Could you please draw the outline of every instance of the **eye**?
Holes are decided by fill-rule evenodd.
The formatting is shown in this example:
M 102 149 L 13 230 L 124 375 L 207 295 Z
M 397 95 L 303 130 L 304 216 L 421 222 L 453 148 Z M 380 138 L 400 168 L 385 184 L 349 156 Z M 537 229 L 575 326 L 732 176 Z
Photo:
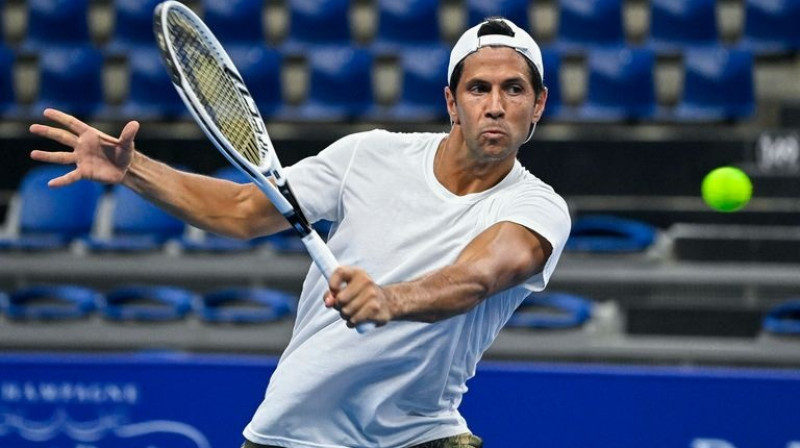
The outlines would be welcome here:
M 471 93 L 475 94 L 479 94 L 487 92 L 490 88 L 484 83 L 474 83 L 468 86 L 468 91 Z
M 519 84 L 510 84 L 506 89 L 509 93 L 513 95 L 517 95 L 522 94 L 525 90 L 523 86 Z

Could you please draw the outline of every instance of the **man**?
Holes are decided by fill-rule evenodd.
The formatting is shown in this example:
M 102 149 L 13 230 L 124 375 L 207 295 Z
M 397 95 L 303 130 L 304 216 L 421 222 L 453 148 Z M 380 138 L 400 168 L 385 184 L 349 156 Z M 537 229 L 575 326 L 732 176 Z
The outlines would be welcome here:
M 478 361 L 529 290 L 542 290 L 554 269 L 571 227 L 566 204 L 551 188 L 525 170 L 515 158 L 520 146 L 529 140 L 544 109 L 548 91 L 543 86 L 541 52 L 531 36 L 507 20 L 491 19 L 465 32 L 452 50 L 444 95 L 453 126 L 448 134 L 421 133 L 401 134 L 378 130 L 346 136 L 316 155 L 287 168 L 287 176 L 308 219 L 334 221 L 328 244 L 342 264 L 327 282 L 312 264 L 304 283 L 292 338 L 272 376 L 263 402 L 244 431 L 247 447 L 273 446 L 302 448 L 365 447 L 481 447 L 482 441 L 471 433 L 457 409 Z M 273 233 L 289 227 L 256 186 L 240 185 L 174 170 L 133 150 L 138 123 L 127 123 L 118 139 L 104 134 L 61 112 L 50 110 L 44 114 L 69 130 L 33 124 L 31 131 L 74 148 L 73 152 L 49 153 L 34 150 L 32 157 L 40 161 L 78 164 L 75 171 L 51 181 L 52 186 L 62 186 L 82 178 L 124 184 L 193 225 L 219 233 L 246 238 Z M 349 328 L 363 322 L 374 322 L 379 327 L 361 336 Z

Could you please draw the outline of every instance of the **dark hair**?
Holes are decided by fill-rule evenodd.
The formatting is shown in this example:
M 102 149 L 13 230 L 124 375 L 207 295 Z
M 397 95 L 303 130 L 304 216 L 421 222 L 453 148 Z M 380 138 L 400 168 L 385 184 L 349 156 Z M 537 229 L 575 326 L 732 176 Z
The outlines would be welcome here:
M 500 17 L 488 17 L 486 21 L 479 29 L 477 35 L 479 36 L 498 34 L 513 37 L 515 34 L 514 30 Z M 530 70 L 530 78 L 537 99 L 544 88 L 541 77 L 537 68 L 527 57 L 523 57 Z M 454 96 L 463 71 L 464 57 L 454 68 L 449 83 L 449 87 Z

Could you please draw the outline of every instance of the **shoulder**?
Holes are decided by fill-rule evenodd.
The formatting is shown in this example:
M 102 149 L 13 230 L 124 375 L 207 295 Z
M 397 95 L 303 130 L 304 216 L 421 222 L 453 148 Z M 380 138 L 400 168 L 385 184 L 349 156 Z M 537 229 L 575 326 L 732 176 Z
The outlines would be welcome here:
M 426 144 L 433 140 L 440 140 L 444 134 L 437 133 L 417 132 L 394 132 L 381 129 L 376 129 L 352 134 L 348 137 L 363 143 L 367 143 L 379 150 L 385 149 L 385 146 L 381 147 L 375 147 L 375 144 L 394 146 L 414 146 L 422 144 Z
M 561 195 L 556 192 L 554 188 L 541 179 L 531 173 L 517 161 L 515 165 L 513 174 L 516 180 L 509 192 L 511 197 L 515 202 L 526 201 L 544 202 L 549 203 L 553 207 L 568 215 L 568 205 Z

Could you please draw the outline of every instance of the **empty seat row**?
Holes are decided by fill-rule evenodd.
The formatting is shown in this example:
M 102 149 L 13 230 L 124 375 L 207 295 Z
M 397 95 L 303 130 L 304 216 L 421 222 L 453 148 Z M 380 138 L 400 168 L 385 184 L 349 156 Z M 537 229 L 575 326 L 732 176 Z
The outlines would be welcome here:
M 278 321 L 294 314 L 296 307 L 297 297 L 283 291 L 260 287 L 225 287 L 202 293 L 171 285 L 150 285 L 138 284 L 118 286 L 106 292 L 75 284 L 43 284 L 23 287 L 6 294 L 0 292 L 0 312 L 10 319 L 18 321 L 34 320 L 55 321 L 83 319 L 96 314 L 111 322 L 158 322 L 182 320 L 193 314 L 202 321 L 212 323 L 266 323 Z
M 746 119 L 754 114 L 756 99 L 754 73 L 756 66 L 754 55 L 747 50 L 712 47 L 687 50 L 682 54 L 683 79 L 681 99 L 677 105 L 659 104 L 655 79 L 657 56 L 652 50 L 644 48 L 595 49 L 586 56 L 587 86 L 584 100 L 577 106 L 565 106 L 560 86 L 562 53 L 544 47 L 545 84 L 550 88 L 546 116 L 550 121 L 609 121 L 632 120 L 665 121 L 717 121 Z M 443 96 L 449 51 L 445 46 L 405 50 L 396 61 L 399 74 L 396 98 L 387 104 L 378 99 L 374 73 L 377 62 L 369 51 L 353 47 L 318 47 L 307 54 L 308 88 L 299 104 L 291 104 L 285 94 L 283 70 L 284 55 L 271 48 L 250 46 L 234 49 L 230 54 L 250 88 L 263 115 L 270 121 L 321 121 L 434 122 L 447 120 Z M 16 102 L 12 74 L 13 54 L 0 51 L 0 115 L 29 119 L 39 115 L 46 106 L 60 108 L 82 117 L 109 120 L 159 120 L 188 119 L 187 111 L 171 83 L 156 50 L 140 50 L 129 54 L 129 93 L 121 104 L 110 105 L 104 98 L 102 53 L 89 47 L 45 51 L 40 65 L 39 92 L 36 101 L 27 109 Z
M 592 46 L 620 46 L 629 44 L 624 27 L 625 0 L 552 0 L 557 6 L 557 30 L 552 42 L 543 42 L 570 51 L 579 51 Z M 702 45 L 718 45 L 720 41 L 716 8 L 718 0 L 651 0 L 647 44 L 656 50 L 670 52 L 679 47 Z M 374 0 L 374 34 L 368 43 L 380 52 L 395 51 L 399 46 L 439 44 L 447 40 L 442 34 L 441 0 Z M 279 43 L 285 52 L 303 52 L 309 45 L 330 44 L 347 45 L 355 43 L 350 0 L 286 0 L 288 32 Z M 89 28 L 88 14 L 91 0 L 33 0 L 27 3 L 28 17 L 27 30 L 19 49 L 36 52 L 54 45 L 87 44 L 93 41 Z M 744 0 L 744 24 L 738 43 L 760 54 L 793 51 L 800 49 L 800 39 L 796 27 L 800 20 L 800 4 L 794 0 Z M 192 3 L 201 11 L 209 25 L 227 45 L 265 43 L 266 35 L 263 0 L 198 0 Z M 159 0 L 113 0 L 113 32 L 103 47 L 113 54 L 144 46 L 153 47 L 152 12 Z M 537 0 L 464 0 L 462 5 L 467 19 L 463 26 L 471 26 L 488 16 L 504 15 L 535 34 L 530 12 Z
M 92 252 L 121 252 L 128 253 L 165 250 L 171 244 L 186 252 L 224 252 L 253 250 L 263 247 L 279 252 L 301 252 L 303 248 L 301 240 L 290 231 L 248 241 L 244 241 L 200 231 L 187 225 L 142 198 L 126 187 L 119 185 L 112 187 L 109 193 L 98 183 L 83 180 L 62 188 L 54 189 L 47 186 L 48 181 L 69 171 L 67 167 L 48 165 L 36 166 L 25 175 L 8 209 L 4 230 L 0 235 L 0 250 L 34 251 L 41 250 L 63 250 L 77 244 Z M 219 178 L 242 183 L 247 182 L 247 177 L 232 168 L 226 167 L 214 174 Z M 330 224 L 322 222 L 315 225 L 322 235 L 327 236 Z

